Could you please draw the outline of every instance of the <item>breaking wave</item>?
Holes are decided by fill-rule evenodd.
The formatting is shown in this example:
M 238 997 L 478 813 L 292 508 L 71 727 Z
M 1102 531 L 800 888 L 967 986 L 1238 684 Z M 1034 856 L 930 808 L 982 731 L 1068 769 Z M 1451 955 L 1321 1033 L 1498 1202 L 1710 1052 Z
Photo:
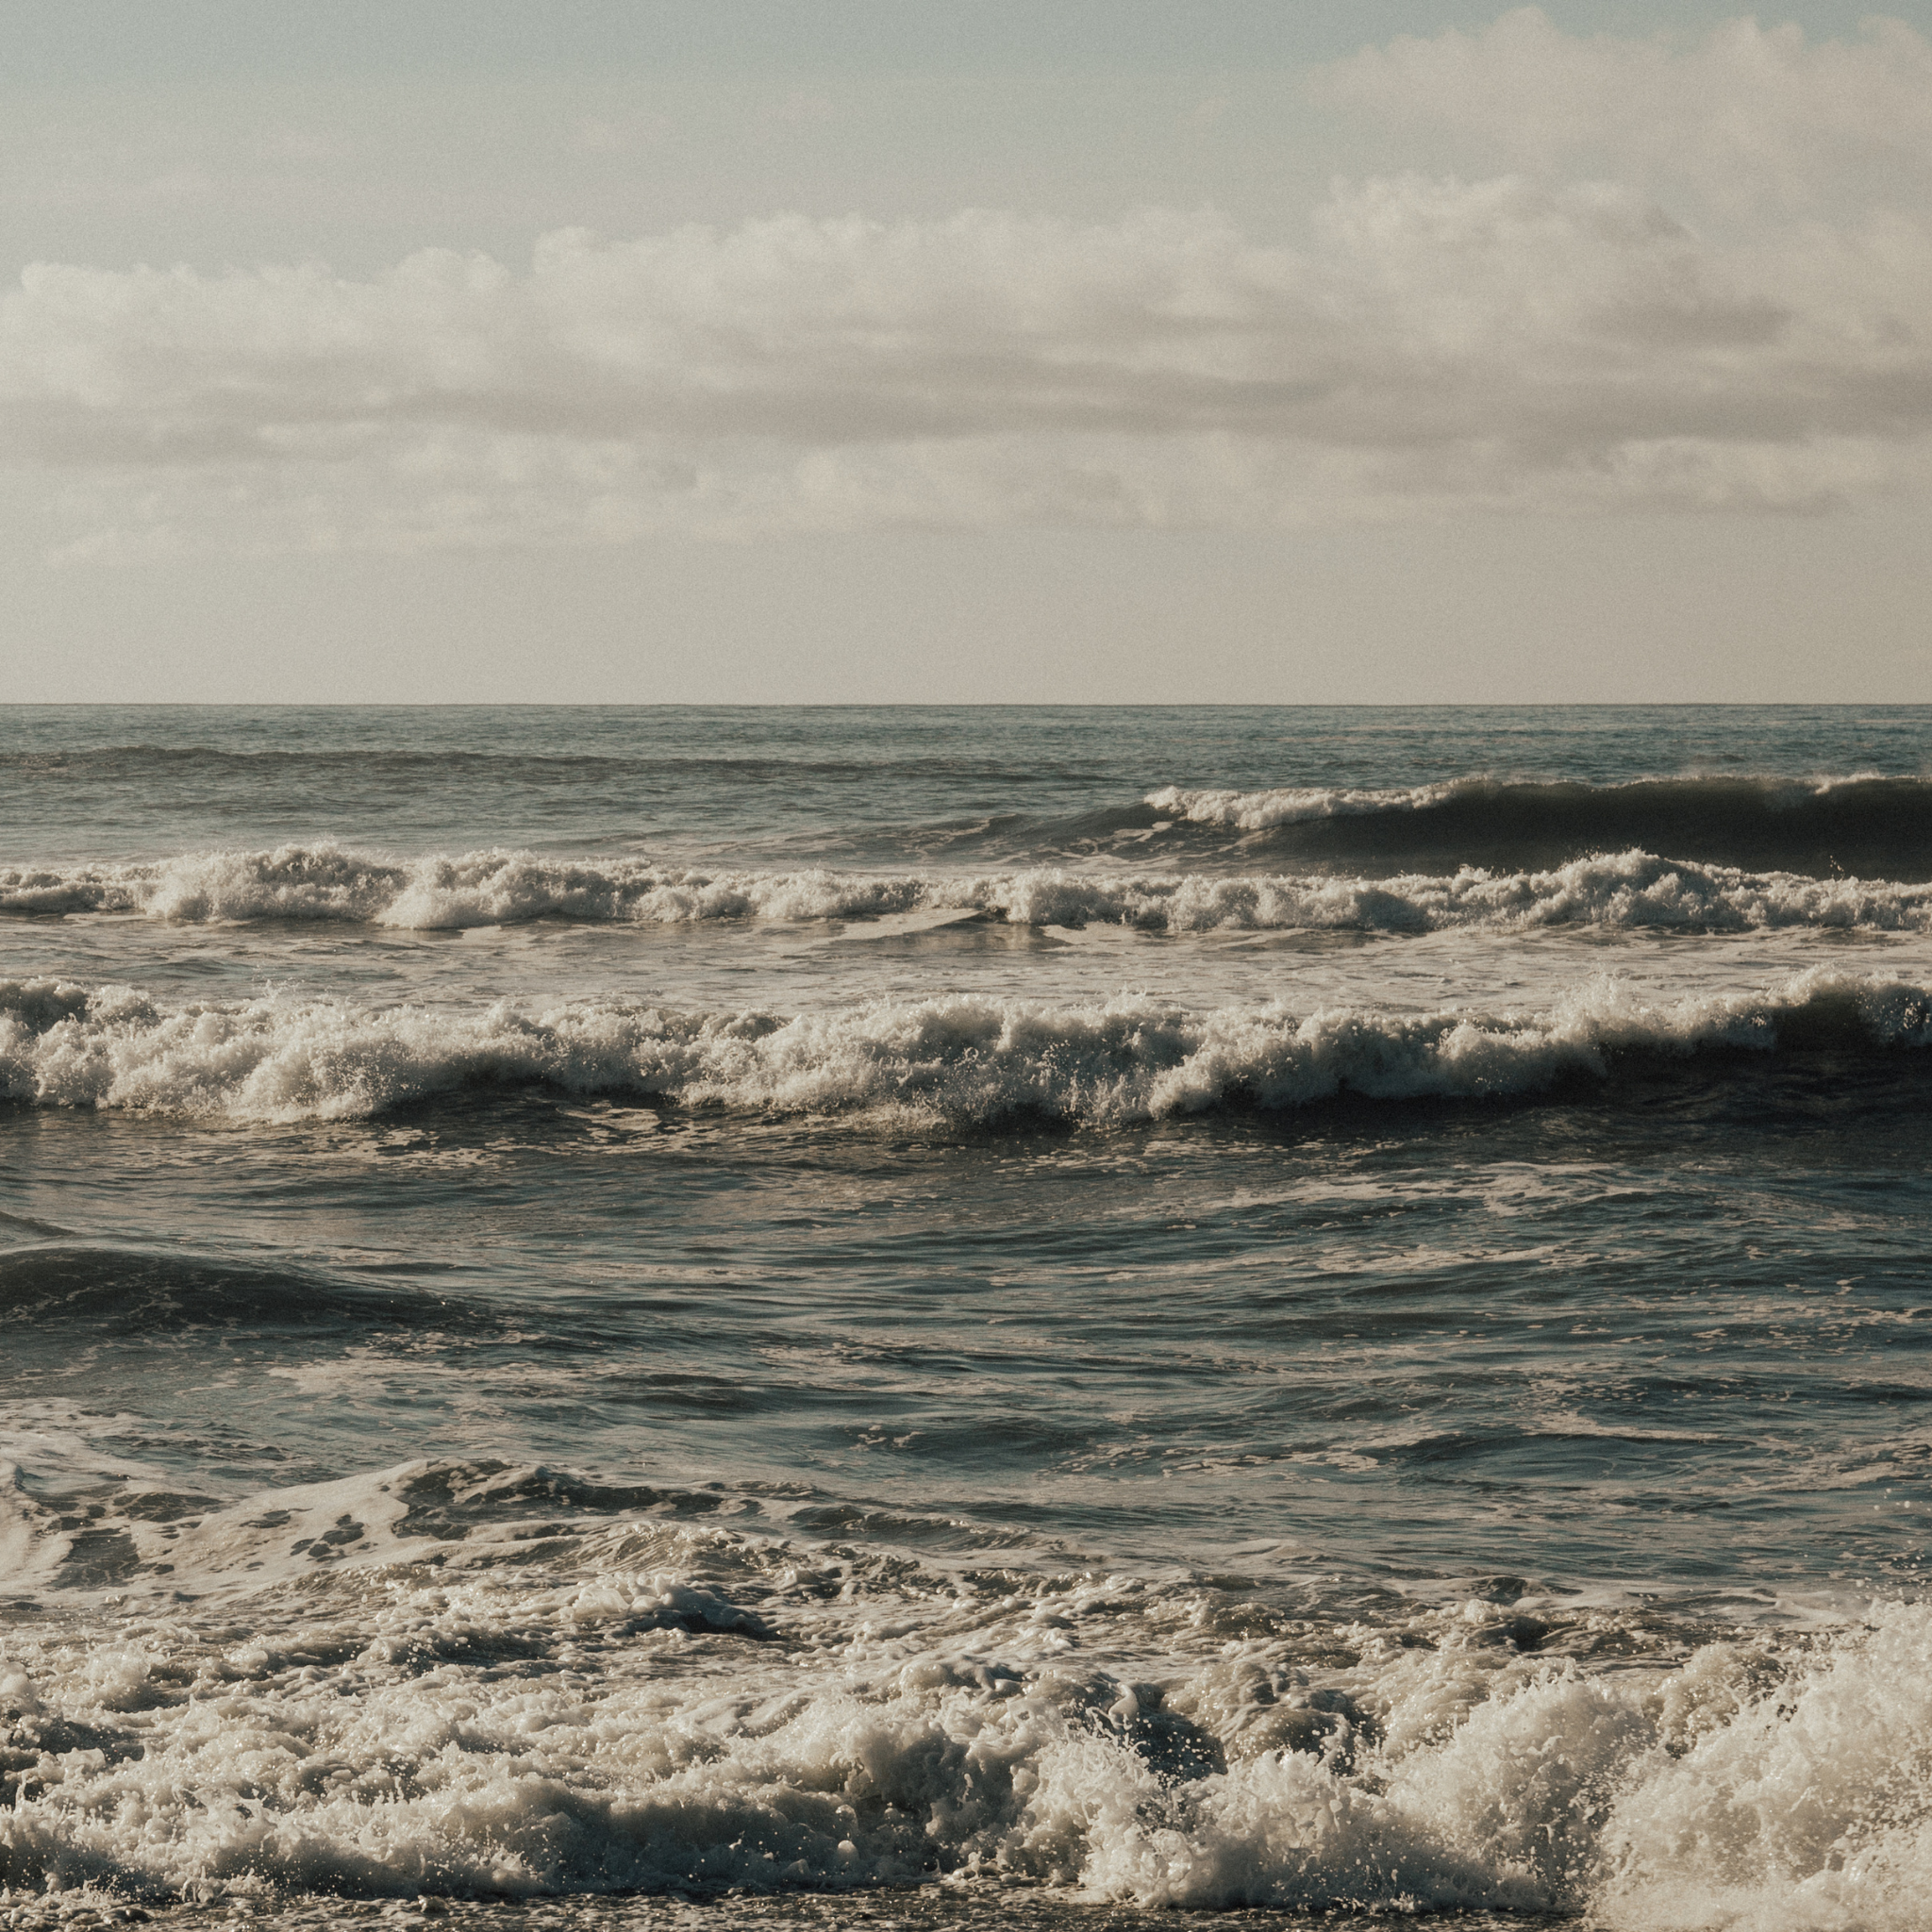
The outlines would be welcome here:
M 1648 778 L 1601 786 L 1576 781 L 1512 781 L 1479 776 L 1405 789 L 1296 788 L 1245 791 L 1169 787 L 1148 793 L 1144 806 L 1184 824 L 1257 835 L 1304 855 L 1340 859 L 1441 853 L 1473 863 L 1540 863 L 1544 853 L 1572 857 L 1632 847 L 1693 854 L 1706 861 L 1798 871 L 1857 871 L 1882 876 L 1924 879 L 1932 866 L 1932 779 L 1861 774 L 1800 780 L 1755 776 Z
M 1138 997 L 1075 1008 L 970 995 L 871 1004 L 801 1015 L 677 1012 L 618 997 L 454 1010 L 276 997 L 167 1006 L 137 989 L 42 981 L 0 983 L 0 1095 L 32 1105 L 273 1120 L 367 1116 L 477 1083 L 539 1084 L 576 1093 L 627 1093 L 692 1106 L 794 1114 L 908 1109 L 926 1119 L 990 1124 L 1023 1114 L 1105 1124 L 1197 1112 L 1231 1104 L 1287 1109 L 1349 1092 L 1371 1099 L 1475 1098 L 1541 1092 L 1568 1078 L 1603 1078 L 1625 1057 L 1923 1048 L 1932 1043 L 1932 992 L 1921 986 L 1817 968 L 1759 992 L 1649 1003 L 1631 983 L 1599 976 L 1545 1010 L 1406 1012 L 1337 1008 L 1298 1014 L 1280 1003 L 1193 1011 Z
M 667 869 L 625 858 L 562 861 L 505 850 L 401 860 L 325 844 L 259 852 L 216 851 L 154 862 L 0 868 L 0 911 L 19 916 L 111 913 L 180 923 L 347 922 L 413 929 L 459 929 L 542 919 L 649 924 L 742 920 L 850 921 L 947 912 L 1035 926 L 1118 925 L 1174 934 L 1229 930 L 1357 930 L 1407 934 L 1468 926 L 1519 931 L 1565 924 L 1714 932 L 1807 927 L 1913 932 L 1932 930 L 1932 884 L 1769 873 L 1665 858 L 1639 848 L 1532 872 L 1460 871 L 1378 878 L 1043 869 L 994 874 L 711 871 Z
M 78 1643 L 72 1615 L 11 1628 L 0 1652 L 0 1899 L 44 1904 L 46 1892 L 257 1903 L 287 1890 L 373 1897 L 818 1890 L 922 1882 L 1078 1886 L 1088 1899 L 1154 1907 L 1585 1911 L 1605 1927 L 1916 1928 L 1932 1875 L 1925 1735 L 1932 1723 L 1932 1611 L 1893 1603 L 1807 1638 L 1647 1631 L 1643 1620 L 1513 1584 L 1461 1600 L 1394 1602 L 1340 1623 L 1297 1614 L 1242 1577 L 927 1565 L 891 1546 L 813 1543 L 727 1493 L 605 1486 L 542 1468 L 420 1461 L 228 1502 L 132 1483 L 93 1508 L 90 1559 L 71 1522 L 9 1470 L 0 1507 L 48 1602 L 108 1602 L 115 1623 Z

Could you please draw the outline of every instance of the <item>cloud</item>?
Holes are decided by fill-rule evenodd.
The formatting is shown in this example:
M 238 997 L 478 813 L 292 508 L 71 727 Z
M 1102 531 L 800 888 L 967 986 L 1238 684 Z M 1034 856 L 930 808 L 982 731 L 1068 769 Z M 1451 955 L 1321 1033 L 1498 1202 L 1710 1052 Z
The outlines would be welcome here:
M 167 548 L 622 542 L 643 537 L 1032 523 L 1245 526 L 1483 508 L 1567 512 L 1624 508 L 1819 509 L 1926 483 L 1932 444 L 1932 235 L 1916 207 L 1866 200 L 1832 214 L 1779 207 L 1706 233 L 1631 180 L 1565 180 L 1543 163 L 1565 144 L 1648 141 L 1707 174 L 1746 151 L 1818 157 L 1862 142 L 1931 157 L 1932 49 L 1899 26 L 1823 48 L 1741 22 L 1693 46 L 1563 36 L 1530 10 L 1475 35 L 1401 42 L 1328 71 L 1324 84 L 1392 117 L 1448 114 L 1520 142 L 1519 168 L 1474 182 L 1406 173 L 1334 190 L 1296 246 L 1251 239 L 1214 212 L 1145 211 L 1091 225 L 979 210 L 924 224 L 783 217 L 608 242 L 575 230 L 546 237 L 526 270 L 437 249 L 360 282 L 308 265 L 215 274 L 35 265 L 0 300 L 0 440 L 15 481 L 66 522 L 75 557 Z M 1698 134 L 1699 89 L 1720 134 Z
M 1689 46 L 1663 37 L 1567 36 L 1532 6 L 1507 12 L 1482 32 L 1403 38 L 1329 66 L 1313 78 L 1316 93 L 1402 128 L 1431 127 L 1475 139 L 1507 165 L 1543 172 L 1587 155 L 1601 157 L 1626 179 L 1633 175 L 1729 208 L 1774 199 L 1807 208 L 1849 186 L 1909 204 L 1932 182 L 1932 45 L 1901 22 L 1874 16 L 1857 41 L 1808 42 L 1795 25 L 1765 28 L 1751 17 L 1729 21 Z

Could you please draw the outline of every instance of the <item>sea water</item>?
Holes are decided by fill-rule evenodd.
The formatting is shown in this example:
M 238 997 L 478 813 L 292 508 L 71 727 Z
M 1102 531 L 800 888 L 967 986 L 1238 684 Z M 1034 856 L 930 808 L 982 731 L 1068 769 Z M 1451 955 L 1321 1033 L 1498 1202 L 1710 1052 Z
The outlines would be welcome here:
M 1932 709 L 116 709 L 0 713 L 0 1915 L 433 1912 L 614 1924 L 1126 1924 L 1136 1911 L 1543 1913 L 1604 1927 L 1920 1928 L 1932 1908 Z

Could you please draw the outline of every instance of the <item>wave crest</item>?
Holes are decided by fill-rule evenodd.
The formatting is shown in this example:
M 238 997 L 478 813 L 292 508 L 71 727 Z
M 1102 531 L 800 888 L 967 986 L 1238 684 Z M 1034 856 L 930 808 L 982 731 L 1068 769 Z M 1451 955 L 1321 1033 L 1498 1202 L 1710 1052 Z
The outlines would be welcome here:
M 1860 872 L 1877 876 L 1924 878 L 1932 843 L 1932 779 L 1863 774 L 1831 777 L 1682 776 L 1595 785 L 1578 780 L 1523 781 L 1475 777 L 1401 789 L 1294 788 L 1251 791 L 1164 787 L 1146 795 L 1143 805 L 1185 825 L 1220 828 L 1312 857 L 1363 860 L 1443 856 L 1471 863 L 1515 865 L 1544 863 L 1632 847 L 1693 854 L 1707 861 L 1771 869 Z
M 367 1116 L 479 1082 L 543 1085 L 573 1092 L 629 1093 L 695 1106 L 789 1113 L 908 1109 L 925 1118 L 981 1124 L 1028 1114 L 1105 1124 L 1202 1111 L 1234 1102 L 1287 1109 L 1348 1092 L 1374 1099 L 1467 1098 L 1541 1092 L 1567 1076 L 1604 1076 L 1616 1056 L 1833 1047 L 1858 1050 L 1932 1045 L 1932 994 L 1924 987 L 1814 968 L 1766 991 L 1649 1004 L 1627 982 L 1597 977 L 1544 1011 L 1404 1013 L 1336 1008 L 1299 1015 L 1277 1004 L 1193 1012 L 1134 997 L 1079 1008 L 963 995 L 800 1015 L 681 1014 L 622 1000 L 581 1000 L 541 1008 L 503 1002 L 471 1012 L 279 999 L 166 1008 L 131 987 L 87 989 L 58 982 L 0 983 L 0 1095 L 29 1104 L 284 1121 Z
M 458 929 L 546 919 L 650 924 L 746 920 L 858 920 L 923 912 L 953 912 L 1030 925 L 1118 925 L 1174 934 L 1231 930 L 1362 930 L 1403 934 L 1470 926 L 1514 930 L 1567 924 L 1724 932 L 1802 927 L 1893 931 L 1932 931 L 1932 884 L 1746 871 L 1670 858 L 1639 848 L 1525 873 L 1464 867 L 1451 874 L 1367 877 L 1042 869 L 993 874 L 709 871 L 658 868 L 641 859 L 608 858 L 564 861 L 500 849 L 402 860 L 329 845 L 287 846 L 269 852 L 216 851 L 155 862 L 0 869 L 0 911 L 16 915 L 125 914 L 175 923 L 345 922 L 414 929 Z

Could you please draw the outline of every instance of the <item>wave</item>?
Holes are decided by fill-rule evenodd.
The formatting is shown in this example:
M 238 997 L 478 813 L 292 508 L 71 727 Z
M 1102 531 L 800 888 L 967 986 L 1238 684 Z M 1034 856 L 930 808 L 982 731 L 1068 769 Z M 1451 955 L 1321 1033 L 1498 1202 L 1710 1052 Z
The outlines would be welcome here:
M 1033 1916 L 1046 1885 L 1146 1907 L 1576 1912 L 1613 1926 L 1920 1927 L 1932 1874 L 1925 1733 L 1932 1721 L 1932 1609 L 1892 1603 L 1796 1640 L 1700 1629 L 1659 1643 L 1657 1611 L 1590 1610 L 1518 1587 L 1328 1621 L 1276 1615 L 1238 1578 L 930 1568 L 905 1552 L 747 1532 L 679 1492 L 593 1487 L 546 1469 L 418 1462 L 235 1500 L 124 1491 L 116 1521 L 131 1568 L 91 1618 L 76 1612 L 71 1522 L 18 1487 L 0 1495 L 50 1561 L 48 1596 L 64 1614 L 9 1628 L 0 1673 L 0 1891 L 25 1908 L 50 1891 L 108 1918 L 115 1899 L 266 1902 L 291 1891 L 369 1897 L 836 1891 L 948 1879 L 996 1919 Z
M 167 1007 L 139 990 L 47 980 L 0 983 L 0 1095 L 27 1105 L 278 1121 L 364 1117 L 476 1084 L 541 1085 L 575 1093 L 626 1093 L 693 1107 L 798 1114 L 908 1109 L 922 1118 L 980 1124 L 1025 1115 L 1106 1124 L 1191 1113 L 1235 1104 L 1286 1109 L 1348 1093 L 1378 1101 L 1540 1093 L 1567 1079 L 1603 1079 L 1624 1058 L 1737 1053 L 1873 1052 L 1932 1046 L 1932 991 L 1921 986 L 1819 968 L 1762 991 L 1651 1003 L 1628 981 L 1596 977 L 1544 1011 L 1401 1013 L 1338 1007 L 1302 1014 L 1277 1004 L 1192 1011 L 1137 997 L 1077 1008 L 966 995 L 868 1005 L 804 1015 L 673 1012 L 627 999 L 582 999 L 542 1008 L 504 1001 L 481 1009 L 377 1008 L 285 997 Z
M 378 1329 L 474 1332 L 501 1324 L 458 1300 L 404 1285 L 349 1282 L 280 1265 L 270 1267 L 191 1257 L 126 1245 L 105 1246 L 69 1239 L 0 1249 L 0 1318 L 17 1324 L 15 1346 L 23 1349 L 58 1330 L 108 1328 L 124 1337 L 209 1327 L 242 1327 L 260 1330 Z
M 0 912 L 27 917 L 107 912 L 176 923 L 346 922 L 412 929 L 460 929 L 543 919 L 650 924 L 748 920 L 851 921 L 948 912 L 1032 926 L 1117 925 L 1170 935 L 1229 930 L 1355 930 L 1402 934 L 1471 927 L 1513 931 L 1562 925 L 1716 932 L 1806 928 L 1908 932 L 1932 931 L 1932 884 L 1746 871 L 1666 858 L 1636 849 L 1526 873 L 1464 868 L 1451 874 L 1365 877 L 1041 869 L 996 874 L 710 871 L 663 868 L 623 857 L 563 861 L 499 849 L 405 860 L 325 844 L 258 851 L 213 851 L 151 862 L 0 868 Z
M 1531 864 L 1630 847 L 1688 853 L 1708 862 L 1809 872 L 1854 871 L 1880 876 L 1924 879 L 1932 866 L 1932 778 L 1857 774 L 1840 777 L 1686 776 L 1600 784 L 1473 777 L 1404 789 L 1295 788 L 1241 791 L 1168 787 L 1147 793 L 1144 808 L 1179 824 L 1236 832 L 1313 857 L 1445 854 L 1469 863 Z

